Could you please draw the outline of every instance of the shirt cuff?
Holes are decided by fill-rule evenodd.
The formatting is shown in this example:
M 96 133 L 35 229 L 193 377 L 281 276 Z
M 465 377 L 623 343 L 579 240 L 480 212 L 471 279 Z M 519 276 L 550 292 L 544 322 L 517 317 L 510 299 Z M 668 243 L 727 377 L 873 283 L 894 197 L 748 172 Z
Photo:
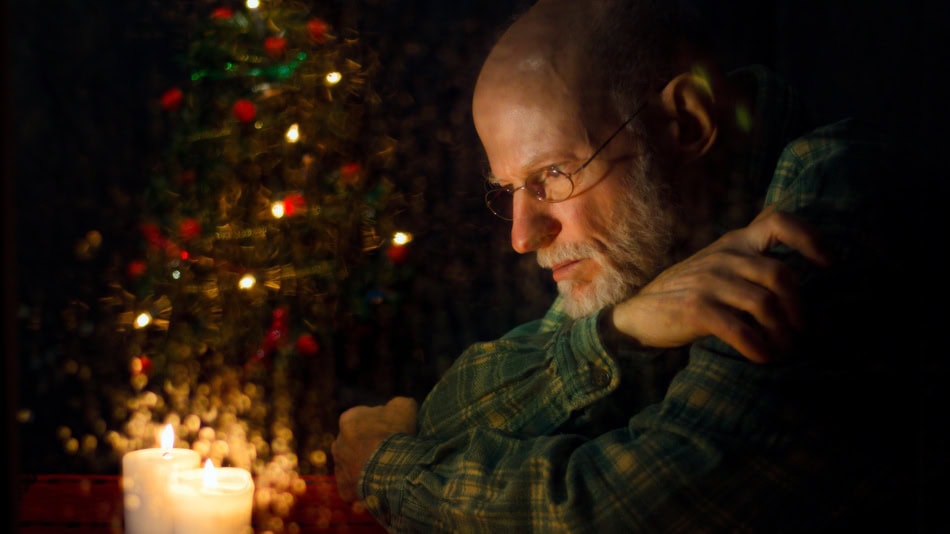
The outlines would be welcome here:
M 407 434 L 396 433 L 386 438 L 373 453 L 362 470 L 358 487 L 358 493 L 366 508 L 378 522 L 391 531 L 400 529 L 398 524 L 405 515 L 404 501 L 407 496 L 412 473 L 422 458 L 430 448 L 428 442 Z
M 554 342 L 559 345 L 553 353 L 558 376 L 563 382 L 568 406 L 571 410 L 585 406 L 615 390 L 620 383 L 621 371 L 615 360 L 605 349 L 600 339 L 597 326 L 597 314 L 576 320 L 566 334 L 557 337 Z

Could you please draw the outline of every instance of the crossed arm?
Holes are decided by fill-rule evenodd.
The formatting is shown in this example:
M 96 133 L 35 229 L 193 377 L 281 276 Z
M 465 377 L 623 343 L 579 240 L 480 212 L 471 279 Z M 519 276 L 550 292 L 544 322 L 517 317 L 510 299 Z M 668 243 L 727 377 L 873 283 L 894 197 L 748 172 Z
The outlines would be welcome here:
M 817 265 L 827 265 L 828 259 L 813 228 L 793 216 L 767 207 L 754 221 L 744 228 L 728 233 L 707 247 L 665 271 L 630 299 L 614 307 L 609 317 L 614 334 L 641 346 L 663 348 L 683 346 L 712 335 L 727 343 L 752 362 L 766 362 L 790 349 L 795 333 L 801 326 L 796 277 L 782 261 L 771 257 L 766 253 L 779 243 L 789 246 Z M 332 446 L 338 490 L 345 501 L 359 498 L 358 485 L 363 468 L 381 443 L 395 434 L 412 435 L 416 433 L 416 403 L 410 399 L 396 398 L 383 406 L 354 408 L 341 415 L 339 436 Z

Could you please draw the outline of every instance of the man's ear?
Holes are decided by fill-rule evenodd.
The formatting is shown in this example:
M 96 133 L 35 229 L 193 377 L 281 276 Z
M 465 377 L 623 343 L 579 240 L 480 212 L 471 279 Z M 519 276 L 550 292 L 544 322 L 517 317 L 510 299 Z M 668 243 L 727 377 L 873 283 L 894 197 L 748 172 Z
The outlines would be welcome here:
M 659 93 L 662 115 L 661 119 L 663 123 L 658 130 L 664 146 L 681 162 L 690 162 L 703 156 L 711 149 L 718 135 L 718 125 L 715 118 L 715 100 L 710 83 L 705 77 L 695 73 L 682 73 L 673 78 Z

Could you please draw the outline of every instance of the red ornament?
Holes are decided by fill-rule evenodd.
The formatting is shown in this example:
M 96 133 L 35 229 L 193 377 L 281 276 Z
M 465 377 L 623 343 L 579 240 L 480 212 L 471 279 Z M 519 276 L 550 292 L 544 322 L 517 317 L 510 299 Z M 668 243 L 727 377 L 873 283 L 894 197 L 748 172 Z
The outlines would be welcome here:
M 157 225 L 153 223 L 146 223 L 141 225 L 140 230 L 149 245 L 155 247 L 162 247 L 166 244 L 167 240 L 162 234 L 161 231 Z
M 319 344 L 311 334 L 303 334 L 298 339 L 296 343 L 296 350 L 301 356 L 310 357 L 316 356 L 319 352 Z
M 407 259 L 408 255 L 408 247 L 404 245 L 392 245 L 387 248 L 386 253 L 391 262 L 395 264 L 401 264 Z
M 305 210 L 305 199 L 301 193 L 289 193 L 284 198 L 284 212 L 286 216 L 291 216 Z
M 264 41 L 264 49 L 268 56 L 276 60 L 281 58 L 285 52 L 287 44 L 285 38 L 277 36 L 269 36 Z
M 287 321 L 289 316 L 289 313 L 287 309 L 283 307 L 278 307 L 273 311 L 272 316 L 272 321 L 271 328 L 286 328 Z
M 182 251 L 180 247 L 175 243 L 169 240 L 165 242 L 164 247 L 165 254 L 167 258 L 177 258 L 181 256 Z
M 327 34 L 328 24 L 321 19 L 317 18 L 310 20 L 307 24 L 311 40 L 318 44 L 325 43 L 328 37 Z
M 230 8 L 224 7 L 219 7 L 212 11 L 210 18 L 216 20 L 225 21 L 230 20 L 233 16 L 233 12 Z
M 179 229 L 179 233 L 182 239 L 186 241 L 189 241 L 200 236 L 201 234 L 201 225 L 195 218 L 185 218 L 180 224 Z
M 256 108 L 252 101 L 245 99 L 236 100 L 232 110 L 235 117 L 241 122 L 246 124 L 252 121 L 256 115 Z
M 195 218 L 186 218 L 179 224 L 179 233 L 182 239 L 188 241 L 200 236 L 201 234 L 201 225 Z
M 172 88 L 163 93 L 160 99 L 162 107 L 167 111 L 174 111 L 178 109 L 183 102 L 183 94 L 182 90 L 176 87 L 177 88 Z
M 357 162 L 353 162 L 343 165 L 340 169 L 340 177 L 343 182 L 349 185 L 355 185 L 359 182 L 361 174 L 361 165 Z
M 147 266 L 146 262 L 142 260 L 133 260 L 128 264 L 127 269 L 127 273 L 130 278 L 137 278 L 141 276 L 146 272 Z
M 273 328 L 267 331 L 262 342 L 261 347 L 265 352 L 269 352 L 275 349 L 279 345 L 284 343 L 284 334 L 281 328 Z

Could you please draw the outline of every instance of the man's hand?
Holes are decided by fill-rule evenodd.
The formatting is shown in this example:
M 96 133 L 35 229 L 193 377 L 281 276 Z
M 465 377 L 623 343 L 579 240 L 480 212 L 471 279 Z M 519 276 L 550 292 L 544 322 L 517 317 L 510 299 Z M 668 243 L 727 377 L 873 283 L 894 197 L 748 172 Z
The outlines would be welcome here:
M 779 260 L 768 257 L 764 253 L 781 242 L 819 265 L 826 266 L 829 260 L 821 249 L 816 231 L 796 217 L 768 207 L 746 227 L 730 232 L 685 260 L 670 267 L 628 300 L 615 306 L 612 313 L 613 327 L 645 346 L 668 348 L 682 346 L 708 335 L 717 336 L 752 361 L 762 363 L 791 347 L 794 334 L 801 329 L 797 279 L 793 272 Z
M 371 455 L 384 439 L 395 433 L 416 434 L 418 404 L 415 400 L 405 397 L 394 397 L 386 405 L 373 407 L 357 406 L 342 413 L 339 419 L 339 434 L 330 449 L 334 460 L 334 472 L 339 494 L 344 501 L 351 502 L 358 498 L 357 486 L 362 469 Z

